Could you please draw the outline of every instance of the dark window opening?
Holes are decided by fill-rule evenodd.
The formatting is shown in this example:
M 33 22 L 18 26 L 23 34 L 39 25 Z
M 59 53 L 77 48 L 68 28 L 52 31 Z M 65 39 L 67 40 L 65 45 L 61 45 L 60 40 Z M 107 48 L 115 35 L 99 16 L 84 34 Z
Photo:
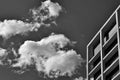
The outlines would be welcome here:
M 109 45 L 108 49 L 107 47 L 104 52 L 104 56 L 117 44 L 117 38 Z
M 101 73 L 101 69 L 97 71 L 94 75 L 94 80 L 96 80 Z
M 105 80 L 111 80 L 119 71 L 119 64 L 118 66 L 107 75 L 106 74 Z
M 105 69 L 109 66 L 114 62 L 114 59 L 115 61 L 117 57 L 118 59 L 118 52 L 117 52 L 106 62 L 105 63 Z
M 93 62 L 93 63 L 94 68 L 100 61 L 101 60 L 99 55 L 98 59 Z

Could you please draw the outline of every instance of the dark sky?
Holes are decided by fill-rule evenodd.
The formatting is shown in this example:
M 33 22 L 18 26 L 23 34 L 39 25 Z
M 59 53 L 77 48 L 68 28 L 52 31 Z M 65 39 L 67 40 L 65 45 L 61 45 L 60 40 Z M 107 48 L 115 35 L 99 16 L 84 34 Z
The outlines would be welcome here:
M 62 33 L 64 34 L 72 40 L 77 42 L 76 46 L 76 50 L 80 53 L 83 58 L 86 59 L 86 46 L 95 34 L 101 27 L 112 13 L 117 7 L 120 3 L 120 0 L 53 0 L 51 1 L 59 2 L 63 7 L 66 12 L 67 13 L 62 13 L 58 19 L 57 20 L 58 27 L 52 27 L 45 31 L 47 32 L 44 33 L 48 34 L 52 32 L 58 33 Z M 5 19 L 21 19 L 29 17 L 27 16 L 30 9 L 39 6 L 40 6 L 41 3 L 40 2 L 45 0 L 0 0 L 0 20 L 2 21 Z M 0 67 L 0 80 L 43 80 L 38 77 L 37 73 L 33 72 L 28 72 L 22 75 L 18 75 L 13 73 L 8 69 L 4 67 Z M 85 77 L 85 65 L 83 65 L 80 71 L 82 76 Z M 61 78 L 63 79 L 58 79 L 60 80 L 67 79 L 65 78 Z

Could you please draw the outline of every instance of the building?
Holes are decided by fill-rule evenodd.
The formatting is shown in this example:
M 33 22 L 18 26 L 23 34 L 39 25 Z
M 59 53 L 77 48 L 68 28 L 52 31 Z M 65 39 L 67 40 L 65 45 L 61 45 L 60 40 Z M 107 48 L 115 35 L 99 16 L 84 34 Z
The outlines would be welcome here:
M 118 7 L 109 18 L 102 27 L 93 38 L 89 43 L 87 46 L 87 80 L 90 80 L 91 78 L 95 80 L 120 80 L 120 6 L 118 6 Z

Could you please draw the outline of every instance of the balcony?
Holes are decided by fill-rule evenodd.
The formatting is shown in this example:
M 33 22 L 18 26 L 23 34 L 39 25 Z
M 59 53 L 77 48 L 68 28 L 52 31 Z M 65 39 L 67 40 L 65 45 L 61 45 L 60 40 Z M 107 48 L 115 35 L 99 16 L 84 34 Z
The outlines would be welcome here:
M 109 32 L 105 34 L 104 40 L 104 44 L 105 43 L 113 37 L 117 31 L 117 23 Z
M 95 80 L 98 79 L 101 73 L 101 69 L 100 69 L 94 74 L 94 78 Z
M 108 59 L 112 56 L 113 56 L 116 51 L 118 51 L 118 44 L 116 44 L 109 52 L 103 59 L 103 60 L 107 61 L 107 59 Z
M 115 33 L 112 38 L 109 39 L 103 46 L 103 57 L 105 57 L 114 47 L 117 43 L 117 33 Z
M 119 70 L 119 66 L 118 66 L 116 67 L 115 68 L 115 69 L 105 77 L 105 80 L 110 80 L 114 78 L 114 76 L 118 74 Z
M 120 71 L 119 73 L 115 75 L 112 79 L 113 80 L 119 80 L 120 78 Z
M 107 23 L 106 23 L 102 29 L 102 37 L 103 41 L 102 39 L 103 44 L 104 44 L 113 37 L 113 34 L 114 36 L 117 31 L 116 17 L 116 14 L 115 14 L 113 15 L 112 15 Z
M 94 38 L 89 44 L 87 47 L 87 51 L 89 51 L 87 53 L 88 57 L 88 61 L 89 61 L 98 54 L 101 50 L 100 46 L 101 48 L 100 39 L 100 34 L 101 33 L 97 34 Z
M 119 59 L 118 58 L 107 68 L 104 72 L 104 79 L 106 80 L 110 80 L 116 76 L 119 71 Z
M 114 46 L 114 48 L 103 58 L 103 62 L 104 66 L 104 68 L 103 66 L 104 70 L 112 64 L 118 57 L 118 45 Z
M 100 50 L 101 46 L 100 48 L 100 43 L 99 43 L 95 46 L 94 51 L 94 55 L 95 55 L 100 52 L 101 48 Z
M 101 80 L 101 75 L 99 75 L 96 80 Z
M 90 80 L 91 76 L 92 78 L 93 76 L 94 80 L 98 79 L 101 73 L 101 62 L 99 62 L 95 67 L 95 68 L 91 70 L 93 71 L 90 71 L 88 78 L 89 76 L 89 80 Z
M 96 68 L 96 70 L 89 75 L 88 80 L 101 80 L 101 69 L 100 68 Z M 92 77 L 92 78 L 91 79 L 91 77 Z
M 97 55 L 96 53 L 96 57 L 95 55 L 88 63 L 89 68 L 88 66 L 89 72 L 97 66 L 97 63 L 98 65 L 101 60 L 101 59 L 100 55 L 101 57 L 100 53 L 100 51 Z

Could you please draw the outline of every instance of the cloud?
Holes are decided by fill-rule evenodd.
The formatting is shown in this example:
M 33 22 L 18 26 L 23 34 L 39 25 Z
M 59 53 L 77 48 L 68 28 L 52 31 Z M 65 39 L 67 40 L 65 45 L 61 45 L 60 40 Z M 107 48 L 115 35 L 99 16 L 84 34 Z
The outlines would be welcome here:
M 75 78 L 74 80 L 87 80 L 87 79 L 82 77 L 81 75 L 79 78 Z
M 38 31 L 38 30 L 42 25 L 49 26 L 50 26 L 50 24 L 55 22 L 55 20 L 59 15 L 60 11 L 62 10 L 61 6 L 57 3 L 54 3 L 49 0 L 48 0 L 44 2 L 42 2 L 42 4 L 39 8 L 35 9 L 31 9 L 32 13 L 32 15 L 33 21 L 31 22 L 30 23 L 19 20 L 13 20 L 15 19 L 11 20 L 5 20 L 2 22 L 0 22 L 0 34 L 3 38 L 7 39 L 11 37 L 12 36 L 17 35 L 15 34 L 20 34 L 24 35 L 28 33 L 29 32 L 34 31 Z M 47 23 L 44 22 L 44 21 L 49 19 L 50 21 Z M 47 14 L 45 13 L 48 12 Z
M 54 3 L 50 1 L 52 0 L 47 0 L 44 2 L 42 2 L 42 5 L 36 9 L 33 9 L 31 10 L 33 15 L 33 19 L 36 21 L 40 21 L 39 20 L 43 23 L 45 21 L 49 19 L 49 20 L 53 20 L 57 17 L 58 17 L 61 11 L 62 11 L 62 7 L 57 3 Z
M 56 78 L 60 76 L 72 76 L 75 72 L 76 69 L 80 67 L 83 60 L 80 54 L 77 54 L 77 52 L 75 50 L 67 48 L 68 44 L 69 46 L 74 44 L 74 42 L 70 41 L 67 37 L 62 34 L 52 34 L 49 36 L 44 38 L 39 41 L 26 40 L 20 47 L 18 50 L 18 54 L 13 47 L 12 49 L 11 47 L 11 51 L 10 51 L 6 49 L 0 48 L 0 65 L 3 65 L 7 63 L 13 68 L 19 68 L 25 70 L 29 68 L 31 66 L 35 66 L 35 69 L 40 73 L 42 72 L 47 76 L 51 78 L 55 77 Z M 43 2 L 42 2 L 41 6 L 37 8 L 31 9 L 32 15 L 32 19 L 34 19 L 30 22 L 25 22 L 21 20 L 14 20 L 16 19 L 10 20 L 5 20 L 0 22 L 0 36 L 1 36 L 5 39 L 7 39 L 18 34 L 23 35 L 25 35 L 33 31 L 38 31 L 39 28 L 44 25 L 45 26 L 50 26 L 51 23 L 56 23 L 55 20 L 60 14 L 61 10 L 62 12 L 62 7 L 57 3 L 51 2 L 51 0 L 47 0 Z M 23 73 L 25 71 L 21 71 L 17 70 L 15 72 Z M 9 57 L 12 55 L 14 58 Z M 5 61 L 6 59 L 7 61 L 7 62 Z
M 1 35 L 5 38 L 9 38 L 10 37 L 17 34 L 23 34 L 27 32 L 32 30 L 32 25 L 28 23 L 22 22 L 24 21 L 10 20 L 4 20 L 4 22 L 0 22 L 0 35 Z
M 52 72 L 56 71 L 54 72 L 58 71 L 59 72 L 54 74 L 53 72 L 53 75 L 57 77 L 59 75 L 60 76 L 69 75 L 67 76 L 72 76 L 72 75 L 77 67 L 81 65 L 81 63 L 82 59 L 80 55 L 76 55 L 78 54 L 73 50 L 68 50 L 70 51 L 65 52 L 67 51 L 60 51 L 56 53 L 60 53 L 59 54 L 48 59 L 45 63 L 45 72 L 49 75 L 50 75 L 50 71 L 54 71 Z
M 0 48 L 0 65 L 4 65 L 3 61 L 7 58 L 6 57 L 8 54 L 6 49 Z
M 83 60 L 81 56 L 77 54 L 75 50 L 72 49 L 67 51 L 61 50 L 61 48 L 64 48 L 67 44 L 71 44 L 72 42 L 66 37 L 62 34 L 53 34 L 48 37 L 46 37 L 42 39 L 41 40 L 36 42 L 34 41 L 25 41 L 23 45 L 20 46 L 19 50 L 20 58 L 17 59 L 17 63 L 13 64 L 12 67 L 16 67 L 25 68 L 23 69 L 27 68 L 27 66 L 35 65 L 37 71 L 40 72 L 44 72 L 47 76 L 51 77 L 66 76 L 64 75 L 72 76 L 72 74 L 74 74 L 75 69 L 79 66 L 80 66 Z
M 56 50 L 65 46 L 69 41 L 69 39 L 67 39 L 64 35 L 60 34 L 58 35 L 52 35 L 43 39 L 40 41 L 34 42 L 36 41 L 25 41 L 23 45 L 21 45 L 21 47 L 19 49 L 19 53 L 21 56 L 19 59 L 19 60 L 18 64 L 13 65 L 16 66 L 22 66 L 24 64 L 28 65 L 32 64 L 31 61 L 31 57 L 36 57 L 37 59 L 38 56 L 42 57 L 40 56 L 47 58 L 51 57 L 52 56 L 56 55 Z

